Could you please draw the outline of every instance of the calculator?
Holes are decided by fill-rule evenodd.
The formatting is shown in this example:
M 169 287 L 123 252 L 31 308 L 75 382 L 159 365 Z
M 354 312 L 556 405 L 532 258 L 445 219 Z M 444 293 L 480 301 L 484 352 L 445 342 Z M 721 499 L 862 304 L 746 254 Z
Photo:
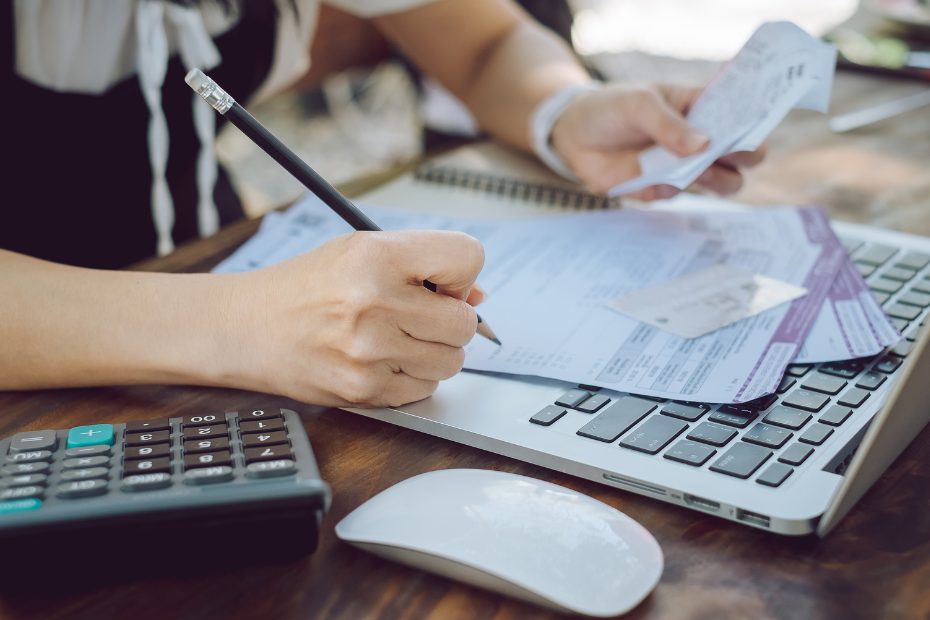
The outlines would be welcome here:
M 2 571 L 6 577 L 14 561 L 18 571 L 31 559 L 39 560 L 44 575 L 52 557 L 73 559 L 82 567 L 119 549 L 134 547 L 146 566 L 165 561 L 177 563 L 187 554 L 215 562 L 290 558 L 316 549 L 321 519 L 331 500 L 329 486 L 321 480 L 308 437 L 297 413 L 281 407 L 194 415 L 115 424 L 94 424 L 62 430 L 26 431 L 0 441 L 0 548 L 8 561 Z

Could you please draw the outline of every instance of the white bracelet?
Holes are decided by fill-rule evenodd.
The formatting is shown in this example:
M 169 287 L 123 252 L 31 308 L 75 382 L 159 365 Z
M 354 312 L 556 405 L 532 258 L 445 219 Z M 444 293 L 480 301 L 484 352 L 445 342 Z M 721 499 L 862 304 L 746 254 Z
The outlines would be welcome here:
M 538 105 L 531 116 L 530 133 L 532 148 L 535 154 L 552 170 L 561 176 L 574 182 L 579 182 L 578 178 L 553 149 L 551 143 L 551 136 L 552 130 L 557 120 L 577 96 L 600 88 L 601 84 L 597 82 L 586 82 L 567 86 L 550 95 Z

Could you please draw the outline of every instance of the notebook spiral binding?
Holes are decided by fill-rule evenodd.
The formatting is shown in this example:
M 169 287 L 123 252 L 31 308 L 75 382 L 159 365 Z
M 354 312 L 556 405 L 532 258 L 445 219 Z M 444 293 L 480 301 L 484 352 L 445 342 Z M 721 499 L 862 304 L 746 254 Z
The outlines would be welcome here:
M 595 195 L 581 190 L 514 179 L 487 173 L 432 165 L 424 165 L 415 170 L 414 177 L 419 181 L 457 187 L 481 192 L 485 192 L 517 200 L 532 202 L 546 206 L 557 208 L 581 210 L 614 208 L 620 205 L 619 198 L 611 198 Z

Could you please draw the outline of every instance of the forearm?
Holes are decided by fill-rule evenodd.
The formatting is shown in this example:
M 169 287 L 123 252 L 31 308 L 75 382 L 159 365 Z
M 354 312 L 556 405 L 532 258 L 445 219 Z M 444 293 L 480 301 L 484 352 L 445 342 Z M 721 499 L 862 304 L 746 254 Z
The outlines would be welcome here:
M 227 334 L 230 288 L 225 277 L 206 274 L 169 274 L 101 271 L 62 266 L 0 250 L 0 375 L 0 389 L 23 389 L 52 387 L 149 383 L 188 383 L 223 385 L 228 381 L 222 360 L 229 359 L 229 348 L 235 346 Z

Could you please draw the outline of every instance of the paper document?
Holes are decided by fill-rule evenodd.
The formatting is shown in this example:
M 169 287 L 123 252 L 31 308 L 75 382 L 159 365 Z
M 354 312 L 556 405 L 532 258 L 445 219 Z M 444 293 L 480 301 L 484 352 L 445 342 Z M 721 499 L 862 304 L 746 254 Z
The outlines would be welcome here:
M 607 193 L 611 196 L 626 194 L 657 184 L 668 184 L 684 190 L 719 158 L 733 152 L 755 150 L 793 107 L 826 112 L 829 102 L 837 52 L 833 46 L 814 38 L 790 22 L 771 22 L 760 27 L 740 51 L 708 85 L 695 102 L 687 116 L 688 122 L 711 140 L 709 145 L 703 152 L 687 157 L 681 157 L 659 146 L 645 150 L 640 156 L 641 176 L 616 186 Z
M 695 338 L 805 295 L 805 289 L 726 264 L 717 264 L 632 293 L 608 302 L 608 306 L 632 318 L 684 338 Z

